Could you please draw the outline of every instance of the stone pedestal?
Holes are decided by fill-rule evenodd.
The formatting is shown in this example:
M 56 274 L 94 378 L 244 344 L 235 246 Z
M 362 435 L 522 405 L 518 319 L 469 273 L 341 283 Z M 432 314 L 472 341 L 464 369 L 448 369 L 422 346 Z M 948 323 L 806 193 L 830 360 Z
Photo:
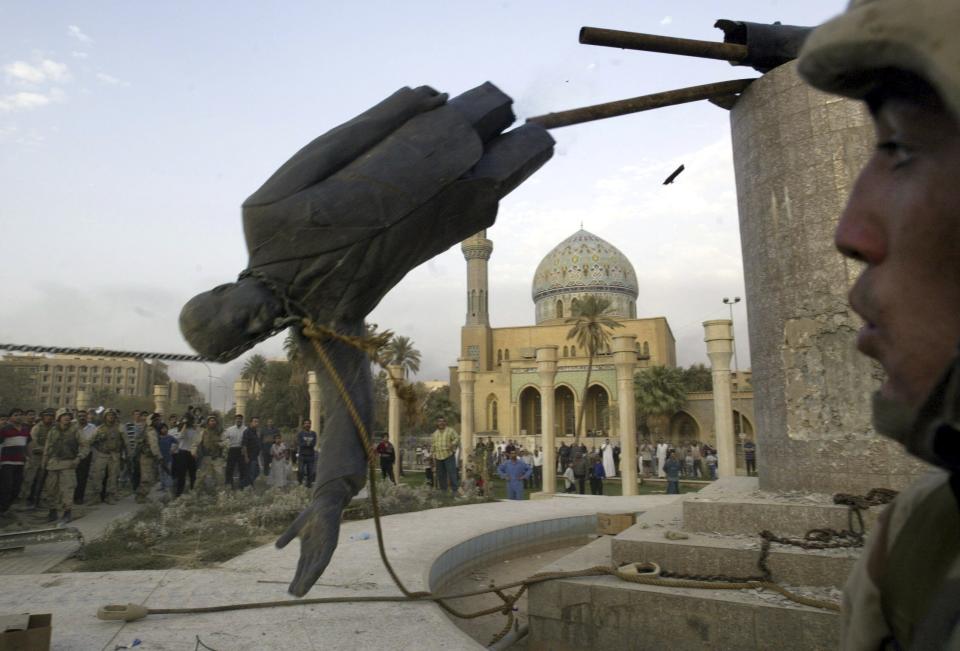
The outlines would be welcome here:
M 636 434 L 636 402 L 634 398 L 634 375 L 637 359 L 635 335 L 620 335 L 613 337 L 612 352 L 617 375 L 619 412 L 619 431 L 621 451 L 621 465 L 622 495 L 627 496 L 637 495 L 637 457 Z
M 474 389 L 477 361 L 471 358 L 458 358 L 458 377 L 461 395 L 461 435 L 460 456 L 462 464 L 461 471 L 461 478 L 465 481 L 467 477 L 468 462 L 474 446 L 473 440 L 474 434 Z
M 169 386 L 157 384 L 153 386 L 154 408 L 155 412 L 165 416 L 169 415 L 167 412 L 169 405 Z
M 733 349 L 732 320 L 711 320 L 703 323 L 708 355 L 711 361 L 713 392 L 714 422 L 718 459 L 718 476 L 723 477 L 736 476 L 736 443 L 733 430 L 730 363 Z
M 234 383 L 235 414 L 243 415 L 248 423 L 249 419 L 249 415 L 246 412 L 247 405 L 249 397 L 249 389 L 248 382 L 244 379 L 237 379 Z
M 394 481 L 399 483 L 400 427 L 400 402 L 397 390 L 398 383 L 403 381 L 403 369 L 400 365 L 392 364 L 387 366 L 388 376 L 387 380 L 388 390 L 388 433 L 389 439 L 395 450 L 397 457 L 393 467 Z
M 542 491 L 548 494 L 556 492 L 556 470 L 557 460 L 555 450 L 555 382 L 557 363 L 557 346 L 553 345 L 537 348 L 536 353 L 537 366 L 539 375 L 541 396 L 541 419 L 543 458 L 542 476 L 543 480 Z
M 833 234 L 850 189 L 874 147 L 873 129 L 864 104 L 820 93 L 800 81 L 792 62 L 770 71 L 747 88 L 731 112 L 731 120 L 755 397 L 758 465 L 761 489 L 837 491 L 861 493 L 873 487 L 903 488 L 920 470 L 920 465 L 905 455 L 900 447 L 873 433 L 869 397 L 882 380 L 879 367 L 855 350 L 855 338 L 862 321 L 848 308 L 847 294 L 862 266 L 841 257 L 833 245 Z
M 309 416 L 313 430 L 319 433 L 321 429 L 320 421 L 322 412 L 322 402 L 321 393 L 316 372 L 312 371 L 308 371 L 307 376 L 307 383 L 309 398 Z

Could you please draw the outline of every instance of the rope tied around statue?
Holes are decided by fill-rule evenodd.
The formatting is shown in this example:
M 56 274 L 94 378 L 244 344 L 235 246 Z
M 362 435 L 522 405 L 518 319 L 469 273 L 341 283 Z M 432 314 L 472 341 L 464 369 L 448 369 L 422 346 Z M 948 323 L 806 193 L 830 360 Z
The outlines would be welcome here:
M 284 324 L 300 328 L 303 335 L 309 340 L 321 363 L 331 378 L 349 414 L 367 456 L 368 484 L 379 555 L 382 563 L 402 596 L 328 597 L 275 601 L 193 608 L 148 608 L 136 605 L 102 607 L 98 612 L 100 619 L 120 619 L 130 621 L 152 614 L 175 614 L 202 613 L 315 604 L 361 602 L 399 602 L 422 601 L 435 603 L 452 616 L 463 619 L 471 619 L 498 613 L 507 616 L 506 624 L 490 643 L 495 644 L 507 635 L 513 625 L 515 605 L 530 586 L 540 582 L 559 579 L 598 576 L 612 576 L 627 582 L 664 587 L 724 590 L 771 590 L 798 604 L 838 612 L 840 606 L 832 601 L 817 599 L 797 594 L 774 582 L 766 563 L 770 542 L 801 546 L 829 544 L 823 540 L 798 541 L 774 536 L 764 536 L 764 546 L 759 562 L 762 572 L 761 576 L 741 578 L 719 576 L 713 577 L 682 576 L 663 571 L 656 563 L 635 563 L 619 568 L 600 566 L 571 571 L 538 573 L 522 580 L 461 594 L 437 595 L 429 592 L 409 590 L 397 574 L 386 553 L 376 486 L 376 455 L 367 429 L 340 375 L 325 349 L 324 342 L 330 340 L 337 341 L 361 351 L 382 368 L 387 366 L 380 352 L 393 336 L 389 331 L 358 336 L 345 335 L 307 318 L 287 318 Z M 841 546 L 862 546 L 863 528 L 859 510 L 889 501 L 895 493 L 884 489 L 876 489 L 866 496 L 836 495 L 835 500 L 843 499 L 860 519 L 860 533 L 853 536 L 859 543 Z M 502 600 L 501 604 L 472 612 L 463 612 L 451 605 L 449 600 L 494 593 Z M 414 391 L 409 383 L 401 379 L 393 381 L 398 395 L 408 408 L 416 408 Z M 512 594 L 505 592 L 515 588 L 516 592 Z

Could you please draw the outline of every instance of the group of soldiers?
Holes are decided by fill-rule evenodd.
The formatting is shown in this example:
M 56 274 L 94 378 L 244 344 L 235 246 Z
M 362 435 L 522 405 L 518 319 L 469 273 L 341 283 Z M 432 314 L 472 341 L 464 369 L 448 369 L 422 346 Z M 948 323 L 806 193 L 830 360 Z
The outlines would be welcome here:
M 39 412 L 39 421 L 35 412 L 12 409 L 2 427 L 18 429 L 25 434 L 26 443 L 20 480 L 4 482 L 4 490 L 9 492 L 3 503 L 23 499 L 32 510 L 49 505 L 48 520 L 66 523 L 71 520 L 78 482 L 101 488 L 99 492 L 103 500 L 113 504 L 116 500 L 120 473 L 130 455 L 127 433 L 121 426 L 117 412 L 108 408 L 99 415 L 100 425 L 95 424 L 96 412 L 74 412 L 65 408 L 55 410 L 48 408 Z M 132 429 L 138 438 L 144 438 L 145 429 L 140 422 L 135 422 Z M 136 421 L 143 421 L 138 413 Z
M 37 413 L 14 408 L 0 424 L 0 430 L 18 429 L 26 441 L 22 464 L 4 466 L 4 472 L 14 477 L 3 482 L 4 498 L 0 502 L 7 505 L 21 499 L 30 511 L 48 506 L 48 521 L 71 522 L 75 501 L 82 501 L 85 486 L 93 486 L 94 496 L 109 504 L 116 504 L 121 476 L 137 491 L 137 501 L 143 502 L 158 478 L 157 469 L 163 466 L 158 434 L 162 421 L 160 414 L 134 411 L 132 422 L 121 425 L 118 412 L 112 409 L 91 411 L 47 408 Z

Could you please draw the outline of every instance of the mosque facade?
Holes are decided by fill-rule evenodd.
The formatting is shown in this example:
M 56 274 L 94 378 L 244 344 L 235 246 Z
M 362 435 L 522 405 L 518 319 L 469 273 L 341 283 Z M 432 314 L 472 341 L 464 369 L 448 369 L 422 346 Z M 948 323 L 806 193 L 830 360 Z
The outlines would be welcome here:
M 676 366 L 676 341 L 665 316 L 637 317 L 639 283 L 633 265 L 617 247 L 582 228 L 555 246 L 539 263 L 532 282 L 534 325 L 490 328 L 488 266 L 494 247 L 485 230 L 463 241 L 461 248 L 467 263 L 466 314 L 458 366 L 451 367 L 451 399 L 461 407 L 461 419 L 470 418 L 470 428 L 476 436 L 518 440 L 527 445 L 539 444 L 544 425 L 551 426 L 556 441 L 574 437 L 581 408 L 584 412 L 579 436 L 619 439 L 624 431 L 639 431 L 633 394 L 633 377 L 638 371 L 653 366 Z M 612 331 L 611 345 L 595 357 L 589 387 L 585 388 L 589 354 L 568 337 L 578 305 L 587 295 L 597 295 L 611 302 L 607 314 L 623 326 Z M 671 416 L 661 437 L 676 442 L 695 440 L 712 442 L 714 423 L 712 393 L 688 393 L 686 408 Z M 747 372 L 734 379 L 734 428 L 746 438 L 753 438 L 752 392 Z

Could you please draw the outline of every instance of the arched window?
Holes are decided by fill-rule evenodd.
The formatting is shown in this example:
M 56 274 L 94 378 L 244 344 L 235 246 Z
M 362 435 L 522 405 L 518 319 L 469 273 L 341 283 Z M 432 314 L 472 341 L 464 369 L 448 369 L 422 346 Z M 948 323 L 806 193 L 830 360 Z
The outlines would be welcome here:
M 556 305 L 556 318 L 563 318 L 564 316 L 563 304 L 562 300 L 557 300 Z
M 509 349 L 505 349 L 504 352 L 504 357 L 505 361 L 509 361 L 510 360 L 510 356 Z
M 482 313 L 485 309 L 486 303 L 485 298 L 485 294 L 484 290 L 479 290 L 479 300 L 478 304 L 477 311 Z
M 569 350 L 567 346 L 564 346 L 563 351 L 563 357 L 568 357 L 569 355 Z
M 575 346 L 571 346 L 570 351 L 570 356 L 572 357 L 576 357 L 576 350 Z
M 489 404 L 488 425 L 488 430 L 493 431 L 498 431 L 498 404 L 496 400 L 491 400 Z
M 497 354 L 497 360 L 498 364 L 502 363 L 503 359 L 503 351 L 502 349 L 498 349 Z
M 470 291 L 469 305 L 469 309 L 472 316 L 476 316 L 476 293 L 475 289 Z
M 571 303 L 571 315 L 574 317 L 579 316 L 579 303 L 578 299 L 574 298 Z
M 636 306 L 635 302 L 631 301 L 630 303 L 629 310 L 629 314 L 631 319 L 635 319 L 636 317 Z
M 643 344 L 643 353 L 645 356 L 649 356 L 650 352 L 649 345 L 649 343 L 645 341 Z

